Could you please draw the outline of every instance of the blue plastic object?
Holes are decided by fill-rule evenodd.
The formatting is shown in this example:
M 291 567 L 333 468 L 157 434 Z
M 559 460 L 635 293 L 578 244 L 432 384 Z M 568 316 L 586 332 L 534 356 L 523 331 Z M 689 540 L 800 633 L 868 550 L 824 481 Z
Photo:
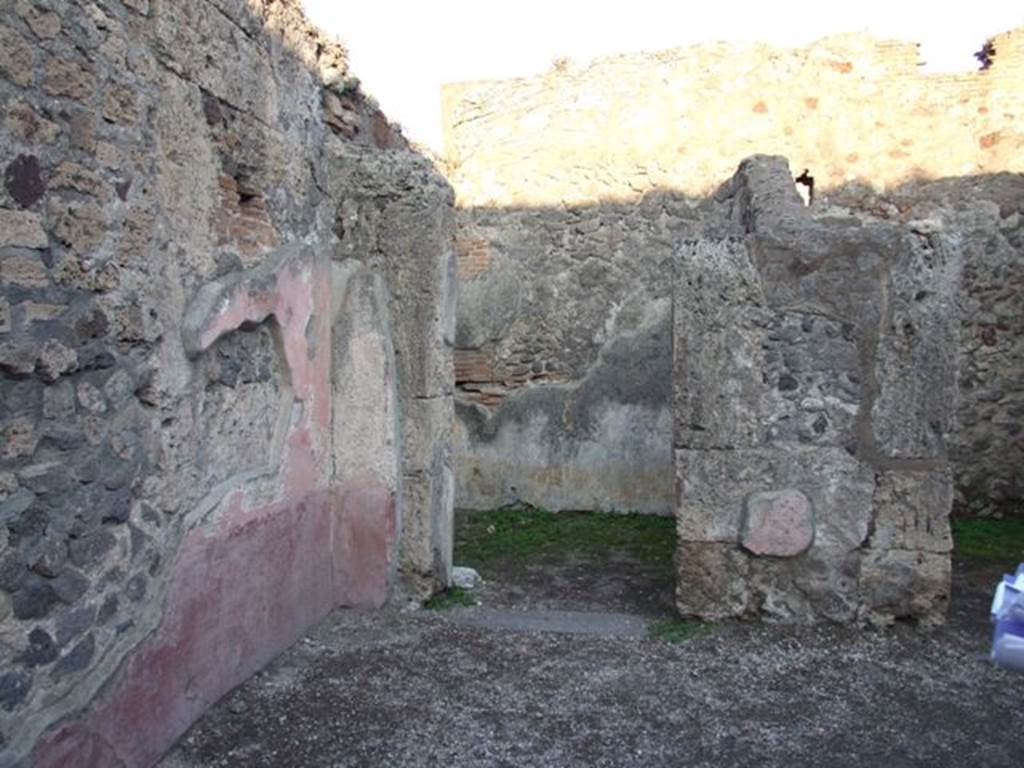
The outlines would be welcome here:
M 993 662 L 1005 668 L 1024 673 L 1024 562 L 1018 566 L 1015 575 L 1005 575 L 996 588 L 991 610 L 991 619 L 994 624 L 994 628 L 991 658 Z

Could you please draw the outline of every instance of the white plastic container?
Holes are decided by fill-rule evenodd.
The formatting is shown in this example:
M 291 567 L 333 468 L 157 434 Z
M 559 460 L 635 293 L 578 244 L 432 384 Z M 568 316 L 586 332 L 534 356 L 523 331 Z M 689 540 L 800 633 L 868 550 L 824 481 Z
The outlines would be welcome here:
M 1015 575 L 1006 575 L 997 586 L 991 609 L 991 616 L 994 626 L 991 660 L 1002 667 L 1024 673 L 1024 562 L 1018 566 Z

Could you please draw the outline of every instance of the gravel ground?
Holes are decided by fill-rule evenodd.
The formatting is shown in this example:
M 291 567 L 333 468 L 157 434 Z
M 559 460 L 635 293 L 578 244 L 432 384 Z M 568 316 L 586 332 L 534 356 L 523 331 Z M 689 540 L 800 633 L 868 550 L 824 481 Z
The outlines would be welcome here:
M 452 612 L 336 612 L 263 671 L 223 699 L 184 737 L 161 764 L 161 768 L 196 768 L 200 766 L 592 766 L 972 766 L 1024 766 L 1024 677 L 997 669 L 988 662 L 988 601 L 1001 568 L 957 562 L 953 605 L 947 626 L 929 631 L 901 625 L 881 632 L 836 627 L 791 627 L 727 623 L 676 646 L 655 640 L 485 629 L 452 621 Z M 480 595 L 485 606 L 501 608 L 622 611 L 630 595 L 637 601 L 635 613 L 652 619 L 670 603 L 670 584 L 641 565 L 592 568 L 578 561 L 539 565 L 492 579 Z

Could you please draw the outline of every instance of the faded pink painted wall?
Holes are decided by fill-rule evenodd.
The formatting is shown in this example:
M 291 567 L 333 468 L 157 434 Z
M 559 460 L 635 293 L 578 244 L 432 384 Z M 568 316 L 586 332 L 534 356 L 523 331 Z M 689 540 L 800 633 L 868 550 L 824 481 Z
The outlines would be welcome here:
M 331 272 L 329 260 L 292 248 L 269 276 L 264 269 L 230 283 L 217 282 L 205 287 L 196 311 L 186 318 L 186 346 L 193 355 L 203 353 L 219 338 L 246 324 L 261 322 L 272 315 L 280 330 L 292 393 L 299 415 L 288 428 L 280 470 L 274 481 L 280 500 L 268 505 L 252 505 L 243 484 L 222 498 L 214 524 L 190 531 L 178 550 L 163 618 L 156 631 L 129 656 L 107 688 L 84 714 L 47 735 L 34 750 L 32 762 L 35 767 L 150 765 L 210 705 L 300 637 L 303 632 L 337 606 L 380 606 L 387 600 L 396 540 L 396 476 L 383 478 L 370 470 L 357 471 L 337 486 L 325 468 L 332 467 L 331 420 L 346 415 L 332 413 Z M 391 370 L 378 371 L 381 390 L 394 386 Z M 391 405 L 378 397 L 381 408 Z

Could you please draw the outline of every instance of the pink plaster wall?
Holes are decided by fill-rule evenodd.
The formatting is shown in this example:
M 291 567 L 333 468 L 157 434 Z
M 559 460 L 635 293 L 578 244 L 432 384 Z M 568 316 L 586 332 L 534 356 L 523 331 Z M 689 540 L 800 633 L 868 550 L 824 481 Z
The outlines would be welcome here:
M 305 630 L 339 605 L 381 605 L 387 594 L 387 558 L 394 529 L 394 500 L 390 490 L 361 477 L 338 491 L 316 490 L 292 502 L 253 510 L 243 509 L 240 493 L 227 502 L 231 509 L 214 529 L 193 531 L 179 550 L 165 615 L 160 627 L 127 658 L 113 682 L 86 713 L 46 737 L 33 753 L 33 767 L 150 766 L 206 708 L 298 639 Z
M 274 315 L 281 328 L 294 397 L 303 405 L 286 438 L 278 479 L 280 498 L 274 503 L 249 509 L 241 486 L 222 500 L 217 520 L 188 532 L 176 554 L 162 619 L 154 632 L 130 653 L 89 709 L 44 735 L 31 755 L 34 768 L 100 768 L 151 765 L 210 705 L 290 645 L 332 609 L 339 606 L 379 606 L 387 599 L 396 528 L 395 495 L 385 482 L 368 469 L 354 473 L 343 485 L 333 485 L 322 468 L 331 466 L 330 287 L 326 262 L 312 259 L 285 264 L 272 287 L 235 285 L 207 322 L 200 335 L 203 349 L 242 324 Z M 317 324 L 316 333 L 306 333 L 311 322 Z

